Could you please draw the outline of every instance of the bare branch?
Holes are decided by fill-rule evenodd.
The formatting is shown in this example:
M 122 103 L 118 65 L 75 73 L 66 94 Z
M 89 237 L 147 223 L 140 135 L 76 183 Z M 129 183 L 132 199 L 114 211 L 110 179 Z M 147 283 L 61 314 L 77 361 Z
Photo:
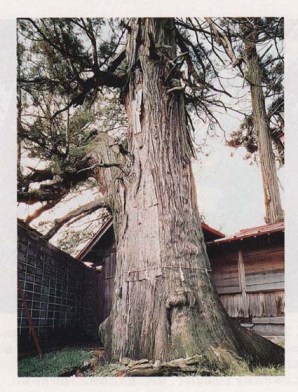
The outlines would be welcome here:
M 182 86 L 175 86 L 177 87 L 173 87 L 169 89 L 166 91 L 168 95 L 170 92 L 177 91 L 183 91 L 184 89 L 184 87 Z
M 42 237 L 47 240 L 48 240 L 54 236 L 61 228 L 63 226 L 67 223 L 71 221 L 73 219 L 83 215 L 85 216 L 92 213 L 100 208 L 104 208 L 107 207 L 103 199 L 99 198 L 97 199 L 92 201 L 71 211 L 71 212 L 64 216 L 55 220 L 54 223 L 53 227 Z
M 215 36 L 219 44 L 222 45 L 225 50 L 226 53 L 232 62 L 233 66 L 235 67 L 239 61 L 236 57 L 230 41 L 227 36 L 227 35 L 217 29 L 211 18 L 205 18 L 209 25 L 212 32 Z
M 189 49 L 187 45 L 188 45 L 192 48 L 193 52 L 197 59 L 200 63 L 202 66 L 202 61 L 195 48 L 192 42 L 186 38 L 181 35 L 177 29 L 176 30 L 177 43 L 181 50 L 181 51 L 185 53 L 186 62 L 188 67 L 189 72 L 190 76 L 191 74 L 196 82 L 196 83 L 200 84 L 205 87 L 212 90 L 217 92 L 226 94 L 227 96 L 231 97 L 231 94 L 229 93 L 224 89 L 220 89 L 216 88 L 205 80 L 200 77 L 193 64 L 190 54 L 185 52 L 189 52 Z

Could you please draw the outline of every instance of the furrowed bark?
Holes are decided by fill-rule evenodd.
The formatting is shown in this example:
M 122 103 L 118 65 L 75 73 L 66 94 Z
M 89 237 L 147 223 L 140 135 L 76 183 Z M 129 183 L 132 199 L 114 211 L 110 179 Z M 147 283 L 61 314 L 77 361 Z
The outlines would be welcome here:
M 203 354 L 209 362 L 217 367 L 235 367 L 244 359 L 256 363 L 283 363 L 283 350 L 272 343 L 245 330 L 230 320 L 223 308 L 209 276 L 210 267 L 201 229 L 191 166 L 192 148 L 186 125 L 184 98 L 182 91 L 168 92 L 173 86 L 173 79 L 167 80 L 169 69 L 168 60 L 176 58 L 175 43 L 175 32 L 172 19 L 133 19 L 127 48 L 128 62 L 131 68 L 129 83 L 125 98 L 125 104 L 128 120 L 128 148 L 131 158 L 126 161 L 106 135 L 105 141 L 113 150 L 103 157 L 102 143 L 94 146 L 93 159 L 106 162 L 115 162 L 117 158 L 121 160 L 123 170 L 116 168 L 97 168 L 97 178 L 101 192 L 105 193 L 112 206 L 117 246 L 117 261 L 115 283 L 115 296 L 111 314 L 99 328 L 109 359 L 116 361 L 124 357 L 138 359 L 145 358 L 166 361 Z
M 265 206 L 265 222 L 268 224 L 279 222 L 284 220 L 284 215 L 281 204 L 277 173 L 269 126 L 269 120 L 266 112 L 265 101 L 262 86 L 262 72 L 257 53 L 253 35 L 253 33 L 248 36 L 248 40 L 245 40 L 245 49 L 247 69 L 247 78 L 250 86 L 252 105 L 253 118 L 257 139 L 258 150 L 262 175 Z

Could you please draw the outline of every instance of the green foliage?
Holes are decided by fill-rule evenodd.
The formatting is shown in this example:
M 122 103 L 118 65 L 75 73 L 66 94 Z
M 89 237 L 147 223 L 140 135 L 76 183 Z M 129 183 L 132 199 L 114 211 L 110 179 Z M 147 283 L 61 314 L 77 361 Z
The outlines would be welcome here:
M 77 349 L 64 349 L 64 350 L 48 353 L 44 355 L 42 359 L 39 359 L 37 356 L 33 357 L 23 358 L 19 360 L 18 365 L 18 377 L 56 377 L 60 375 L 77 367 L 82 366 L 85 360 L 91 357 L 91 352 L 85 350 Z
M 67 253 L 72 254 L 75 252 L 79 244 L 92 238 L 95 232 L 91 229 L 86 229 L 81 231 L 77 231 L 69 229 L 71 230 L 68 231 L 63 233 L 59 239 L 57 245 L 57 247 Z
M 230 140 L 229 140 L 225 143 L 231 147 L 232 147 L 236 148 L 240 146 L 244 146 L 249 153 L 253 153 L 257 151 L 258 147 L 257 146 L 257 139 L 256 135 L 254 131 L 254 126 L 253 117 L 251 116 L 246 116 L 240 125 L 240 129 L 237 131 L 232 132 L 230 136 Z
M 80 162 L 84 158 L 85 146 L 91 142 L 96 128 L 105 131 L 125 126 L 125 121 L 114 91 L 89 85 L 96 72 L 106 70 L 119 47 L 121 39 L 125 30 L 120 24 L 120 20 L 113 20 L 97 18 L 58 18 L 36 19 L 25 18 L 17 20 L 18 80 L 18 104 L 21 121 L 18 128 L 18 141 L 21 145 L 22 150 L 26 149 L 30 153 L 26 156 L 47 161 L 49 167 L 52 167 L 55 173 L 60 174 L 71 169 L 74 173 L 80 169 Z M 81 102 L 74 104 L 73 100 L 82 94 Z M 20 183 L 19 190 L 23 189 Z

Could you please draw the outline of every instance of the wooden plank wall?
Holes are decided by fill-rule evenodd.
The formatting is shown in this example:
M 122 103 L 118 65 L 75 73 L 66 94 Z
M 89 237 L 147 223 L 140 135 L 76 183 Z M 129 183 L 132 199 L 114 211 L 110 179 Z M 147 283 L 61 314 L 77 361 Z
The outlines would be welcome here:
M 284 290 L 284 260 L 283 249 L 279 248 L 274 248 L 272 249 L 264 249 L 252 252 L 247 251 L 243 251 L 243 258 L 245 261 L 246 289 L 247 292 L 275 290 Z
M 210 260 L 212 265 L 214 281 L 223 304 L 229 315 L 233 317 L 243 318 L 272 317 L 280 317 L 284 316 L 284 250 L 282 246 L 253 250 L 240 250 L 237 255 L 236 251 L 213 254 Z
M 240 288 L 238 272 L 238 268 L 237 264 L 238 256 L 237 252 L 233 252 L 235 253 L 230 253 L 226 255 L 221 255 L 216 258 L 216 260 L 211 260 L 211 263 L 214 262 L 212 267 L 213 271 L 213 279 L 219 294 L 224 294 L 239 293 L 241 292 Z
M 278 291 L 261 292 L 249 293 L 247 297 L 248 297 L 249 314 L 253 317 L 280 317 L 284 316 L 284 290 L 276 290 Z
M 240 294 L 220 295 L 220 298 L 223 305 L 229 315 L 236 318 L 239 317 L 246 317 L 245 312 L 245 310 L 243 304 L 242 295 L 240 292 Z

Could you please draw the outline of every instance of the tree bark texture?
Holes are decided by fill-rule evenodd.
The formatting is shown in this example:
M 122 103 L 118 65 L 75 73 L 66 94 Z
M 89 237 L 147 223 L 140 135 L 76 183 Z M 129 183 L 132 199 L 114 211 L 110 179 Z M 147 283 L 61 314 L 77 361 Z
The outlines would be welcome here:
M 93 153 L 93 160 L 120 161 L 123 166 L 106 169 L 98 168 L 97 177 L 101 192 L 107 196 L 113 215 L 117 246 L 117 258 L 114 301 L 110 317 L 99 327 L 109 359 L 117 361 L 123 357 L 167 361 L 203 353 L 216 366 L 231 365 L 242 357 L 261 362 L 282 362 L 282 350 L 276 350 L 276 346 L 257 336 L 255 341 L 253 335 L 232 323 L 221 304 L 208 272 L 210 268 L 199 220 L 194 183 L 191 167 L 192 147 L 186 125 L 185 109 L 183 92 L 178 90 L 169 91 L 177 81 L 167 77 L 172 67 L 172 60 L 176 57 L 175 46 L 175 32 L 172 19 L 133 19 L 127 50 L 130 75 L 125 97 L 125 104 L 128 120 L 128 148 L 130 155 L 124 158 L 108 136 L 100 135 L 101 141 L 110 144 L 110 157 L 104 153 L 105 149 L 97 147 Z
M 250 40 L 245 40 L 245 47 L 247 68 L 247 77 L 250 86 L 252 106 L 254 125 L 256 133 L 259 156 L 262 175 L 263 186 L 265 206 L 265 222 L 268 224 L 276 223 L 284 220 L 284 216 L 281 203 L 278 180 L 274 154 L 272 146 L 272 141 L 270 135 L 269 122 L 266 111 L 265 104 L 265 100 L 262 87 L 262 72 L 257 53 L 255 44 L 251 33 L 248 38 Z

